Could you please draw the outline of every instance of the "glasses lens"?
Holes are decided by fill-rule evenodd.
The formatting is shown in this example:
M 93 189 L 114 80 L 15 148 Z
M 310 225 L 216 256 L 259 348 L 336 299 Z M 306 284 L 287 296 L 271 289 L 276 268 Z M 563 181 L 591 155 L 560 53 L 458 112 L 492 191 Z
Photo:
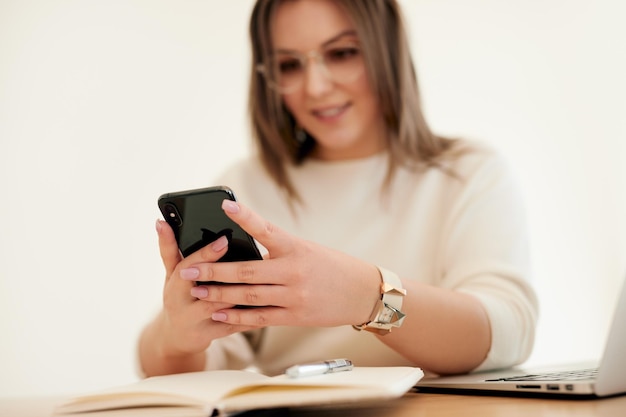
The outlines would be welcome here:
M 325 75 L 337 83 L 347 83 L 353 81 L 363 72 L 364 68 L 362 53 L 357 43 L 350 41 L 338 41 L 326 47 L 320 54 L 313 50 L 309 55 L 309 59 L 303 54 L 282 52 L 272 56 L 267 67 L 263 66 L 261 71 L 267 79 L 269 85 L 281 93 L 289 93 L 298 89 L 303 85 L 306 74 L 306 66 L 314 63 L 319 64 Z
M 323 57 L 325 65 L 331 78 L 336 82 L 341 83 L 345 83 L 353 81 L 361 74 L 364 68 L 362 54 L 357 43 L 344 41 L 335 43 L 331 46 L 324 50 Z
M 272 58 L 271 64 L 272 70 L 272 80 L 274 85 L 276 85 L 281 92 L 289 92 L 298 88 L 304 78 L 306 62 L 304 58 L 295 54 L 282 53 Z

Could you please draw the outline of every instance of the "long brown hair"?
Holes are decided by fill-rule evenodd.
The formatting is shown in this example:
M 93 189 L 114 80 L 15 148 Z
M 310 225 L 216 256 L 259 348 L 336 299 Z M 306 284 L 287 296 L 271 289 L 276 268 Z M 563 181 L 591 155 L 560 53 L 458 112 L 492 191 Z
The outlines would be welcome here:
M 334 0 L 344 10 L 355 25 L 362 48 L 369 82 L 378 99 L 387 133 L 387 144 L 390 160 L 387 178 L 388 183 L 399 165 L 416 168 L 430 166 L 438 166 L 442 158 L 453 145 L 454 140 L 435 135 L 430 129 L 422 112 L 418 84 L 404 22 L 400 8 L 395 0 Z M 272 52 L 271 25 L 276 10 L 282 2 L 295 0 L 258 0 L 253 9 L 250 21 L 249 33 L 252 50 L 252 63 L 249 96 L 249 109 L 253 134 L 263 165 L 280 187 L 284 188 L 290 196 L 297 199 L 298 195 L 287 175 L 286 164 L 300 164 L 314 146 L 314 138 L 308 137 L 303 146 L 296 138 L 296 121 L 283 104 L 280 94 L 269 88 L 265 79 L 255 68 L 259 65 L 263 65 Z

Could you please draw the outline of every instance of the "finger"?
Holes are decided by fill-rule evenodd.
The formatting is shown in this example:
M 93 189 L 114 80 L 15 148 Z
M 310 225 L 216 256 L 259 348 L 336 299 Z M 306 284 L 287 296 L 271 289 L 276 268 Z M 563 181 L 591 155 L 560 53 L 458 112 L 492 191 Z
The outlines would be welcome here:
M 217 284 L 212 284 L 208 285 L 203 285 L 192 289 L 192 294 L 201 299 L 215 304 L 220 303 L 228 303 L 230 306 L 220 308 L 228 308 L 234 305 L 259 307 L 262 306 L 270 306 L 285 307 L 292 304 L 292 298 L 285 287 L 281 285 L 237 285 L 229 284 L 225 285 Z
M 220 310 L 233 308 L 235 306 L 232 304 L 220 303 L 215 303 L 209 302 L 199 299 L 195 299 L 189 308 L 187 312 L 189 320 L 203 320 L 211 319 L 212 314 Z
M 193 265 L 203 263 L 211 263 L 216 262 L 227 252 L 228 244 L 228 238 L 224 236 L 219 237 L 219 238 L 194 252 L 186 257 L 184 261 L 184 265 Z
M 182 258 L 172 228 L 164 221 L 160 219 L 156 221 L 156 228 L 158 236 L 160 255 L 166 271 L 166 279 L 168 279 L 172 274 L 176 266 Z
M 277 326 L 289 324 L 288 310 L 284 308 L 270 306 L 272 307 L 259 307 L 247 309 L 225 309 L 214 312 L 211 317 L 214 322 L 218 322 L 235 326 L 246 326 L 260 328 L 268 326 Z
M 173 305 L 182 305 L 191 303 L 197 300 L 198 297 L 194 295 L 197 281 L 211 281 L 207 273 L 203 273 L 202 270 L 207 270 L 207 266 L 216 261 L 227 251 L 228 243 L 227 237 L 223 236 L 180 261 L 174 269 L 171 275 L 175 278 L 166 281 L 164 300 L 169 302 Z
M 284 282 L 279 282 L 270 261 L 260 260 L 252 261 L 224 262 L 208 262 L 196 263 L 191 266 L 195 274 L 183 278 L 191 281 L 202 282 L 212 282 L 228 284 L 283 284 Z
M 198 320 L 203 321 L 207 331 L 213 334 L 213 337 L 223 337 L 236 332 L 241 332 L 255 329 L 260 326 L 254 325 L 241 325 L 213 320 L 213 316 L 218 312 L 223 311 L 238 310 L 234 305 L 230 304 L 208 302 L 201 300 L 196 300 L 190 307 L 187 312 L 190 320 Z
M 222 208 L 228 217 L 240 226 L 267 249 L 270 253 L 270 257 L 276 257 L 289 251 L 292 246 L 292 239 L 290 235 L 272 223 L 265 219 L 243 204 L 231 200 L 225 199 L 222 203 Z
M 157 231 L 159 235 L 159 246 L 162 258 L 166 271 L 166 284 L 164 289 L 163 300 L 166 306 L 173 308 L 177 305 L 184 305 L 197 300 L 190 292 L 195 285 L 194 281 L 201 280 L 199 270 L 189 265 L 194 261 L 194 258 L 203 259 L 208 262 L 213 262 L 219 259 L 227 250 L 228 242 L 226 237 L 221 237 L 198 251 L 200 254 L 195 253 L 184 259 L 178 247 L 173 230 L 165 221 L 157 220 Z M 174 277 L 173 281 L 170 277 Z

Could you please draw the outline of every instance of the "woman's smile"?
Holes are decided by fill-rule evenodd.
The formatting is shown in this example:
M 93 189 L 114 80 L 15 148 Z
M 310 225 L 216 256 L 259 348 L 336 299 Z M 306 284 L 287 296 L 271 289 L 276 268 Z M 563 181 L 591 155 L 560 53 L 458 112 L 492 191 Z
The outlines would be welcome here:
M 346 113 L 350 107 L 350 103 L 346 103 L 338 106 L 331 106 L 320 108 L 314 109 L 310 112 L 321 121 L 335 121 L 340 119 L 342 115 Z

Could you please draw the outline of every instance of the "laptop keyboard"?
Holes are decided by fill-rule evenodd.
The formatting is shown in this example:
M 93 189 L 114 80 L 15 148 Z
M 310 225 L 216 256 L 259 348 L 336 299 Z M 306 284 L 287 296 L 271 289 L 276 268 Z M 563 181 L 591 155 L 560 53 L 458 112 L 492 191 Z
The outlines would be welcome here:
M 589 369 L 586 369 L 574 371 L 556 372 L 537 374 L 532 374 L 510 377 L 486 380 L 489 381 L 575 381 L 593 379 L 597 376 L 598 368 L 593 368 Z

